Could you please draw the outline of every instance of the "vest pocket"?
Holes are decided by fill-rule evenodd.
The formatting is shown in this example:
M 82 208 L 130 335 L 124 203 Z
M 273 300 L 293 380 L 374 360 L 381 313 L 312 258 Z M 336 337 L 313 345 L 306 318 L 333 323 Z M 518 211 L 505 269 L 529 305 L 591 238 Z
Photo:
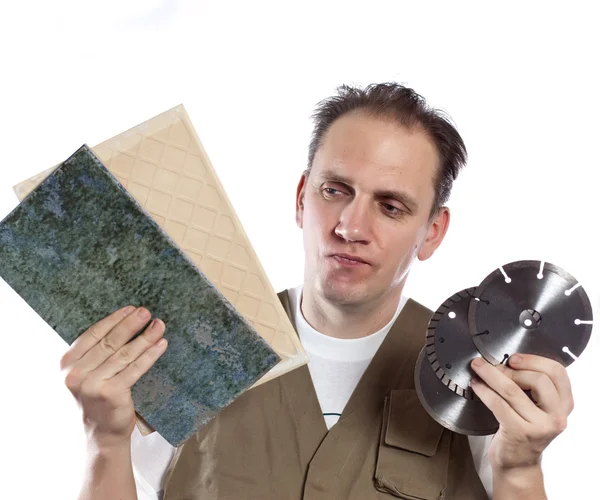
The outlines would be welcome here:
M 374 481 L 378 490 L 406 500 L 440 500 L 446 487 L 451 433 L 433 420 L 422 406 L 415 390 L 392 390 L 390 395 L 385 400 L 382 425 Z

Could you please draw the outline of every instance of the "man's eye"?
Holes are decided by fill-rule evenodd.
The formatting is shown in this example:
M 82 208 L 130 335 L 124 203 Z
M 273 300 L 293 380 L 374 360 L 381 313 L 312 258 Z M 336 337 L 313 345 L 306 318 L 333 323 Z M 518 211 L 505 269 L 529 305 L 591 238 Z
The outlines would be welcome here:
M 395 206 L 387 203 L 381 203 L 382 207 L 383 207 L 385 212 L 386 212 L 390 215 L 400 215 L 402 214 L 402 210 Z
M 328 187 L 323 189 L 324 194 L 328 195 L 329 196 L 333 196 L 337 194 L 337 193 L 341 193 L 340 191 L 334 188 L 330 188 Z

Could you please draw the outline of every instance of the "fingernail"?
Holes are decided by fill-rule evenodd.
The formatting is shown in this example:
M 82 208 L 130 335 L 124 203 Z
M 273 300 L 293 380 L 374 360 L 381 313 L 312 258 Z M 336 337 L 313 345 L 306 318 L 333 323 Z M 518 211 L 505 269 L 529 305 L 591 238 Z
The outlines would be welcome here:
M 516 364 L 522 361 L 522 357 L 517 354 L 511 356 L 510 360 L 511 364 Z
M 138 312 L 138 317 L 141 319 L 146 319 L 150 317 L 150 313 L 147 309 L 143 308 L 139 308 L 141 309 Z
M 126 315 L 128 315 L 134 311 L 136 309 L 135 306 L 130 306 L 132 305 L 128 306 L 123 309 L 123 313 Z
M 478 357 L 479 358 L 475 358 L 472 362 L 472 365 L 478 367 L 482 366 L 483 364 L 483 359 Z

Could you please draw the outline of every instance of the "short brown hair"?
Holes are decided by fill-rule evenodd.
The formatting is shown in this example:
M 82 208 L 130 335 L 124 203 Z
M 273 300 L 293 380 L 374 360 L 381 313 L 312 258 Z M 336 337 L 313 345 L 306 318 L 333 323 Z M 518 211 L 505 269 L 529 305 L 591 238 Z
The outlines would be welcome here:
M 397 83 L 387 83 L 371 84 L 364 88 L 342 85 L 337 88 L 337 95 L 325 99 L 319 102 L 313 116 L 315 124 L 310 141 L 307 174 L 311 170 L 315 154 L 322 143 L 325 134 L 335 120 L 348 113 L 359 110 L 382 118 L 391 119 L 408 128 L 421 127 L 435 144 L 442 162 L 434 180 L 435 198 L 430 214 L 430 222 L 437 214 L 439 209 L 446 204 L 450 196 L 453 182 L 467 162 L 467 153 L 465 144 L 452 122 L 451 118 L 442 110 L 430 107 L 423 97 L 410 88 Z

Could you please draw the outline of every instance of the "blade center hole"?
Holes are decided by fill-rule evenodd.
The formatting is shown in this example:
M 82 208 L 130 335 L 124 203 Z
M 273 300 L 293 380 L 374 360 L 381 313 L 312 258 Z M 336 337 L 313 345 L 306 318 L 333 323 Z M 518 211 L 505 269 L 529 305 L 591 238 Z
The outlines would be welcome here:
M 537 328 L 540 324 L 542 319 L 541 314 L 537 311 L 533 309 L 527 309 L 523 310 L 519 316 L 519 321 L 520 325 L 527 329 L 533 329 Z

